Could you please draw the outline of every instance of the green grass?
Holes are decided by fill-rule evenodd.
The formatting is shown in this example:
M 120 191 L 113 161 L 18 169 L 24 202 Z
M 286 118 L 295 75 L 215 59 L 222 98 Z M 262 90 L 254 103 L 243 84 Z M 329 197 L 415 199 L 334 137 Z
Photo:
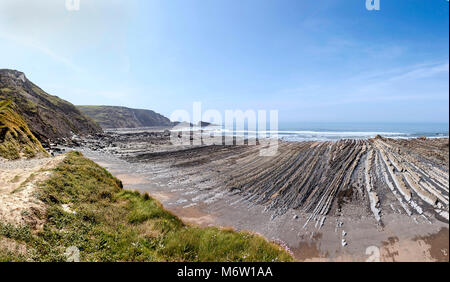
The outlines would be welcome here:
M 102 132 L 101 128 L 91 119 L 82 114 L 69 102 L 47 93 L 30 81 L 26 81 L 24 86 L 15 86 L 8 82 L 0 84 L 0 100 L 12 100 L 32 131 L 40 140 L 53 139 L 59 137 L 69 136 L 71 131 L 77 134 L 81 133 Z M 30 98 L 32 95 L 33 99 Z
M 13 91 L 9 88 L 5 88 L 7 87 L 3 88 L 0 88 L 0 92 L 9 93 Z
M 80 251 L 82 261 L 291 261 L 292 257 L 279 246 L 266 240 L 260 236 L 244 232 L 237 232 L 215 228 L 203 228 L 185 225 L 180 219 L 162 208 L 161 204 L 146 194 L 124 190 L 120 181 L 114 177 L 107 171 L 77 152 L 71 152 L 55 170 L 51 178 L 41 185 L 39 198 L 47 204 L 46 222 L 42 231 L 33 232 L 25 227 L 17 228 L 0 223 L 0 235 L 26 244 L 30 250 L 27 260 L 42 261 L 65 261 L 64 251 L 70 246 L 76 246 Z M 2 254 L 0 248 L 0 260 L 19 260 L 9 254 Z M 62 204 L 69 206 L 70 210 L 63 209 Z
M 27 158 L 31 158 L 37 155 L 47 155 L 47 152 L 43 148 L 41 144 L 31 132 L 23 118 L 18 112 L 15 104 L 10 100 L 0 100 L 0 157 L 12 160 L 17 159 L 23 156 Z
M 25 260 L 24 257 L 16 256 L 13 252 L 5 250 L 1 250 L 0 248 L 0 262 L 21 262 Z

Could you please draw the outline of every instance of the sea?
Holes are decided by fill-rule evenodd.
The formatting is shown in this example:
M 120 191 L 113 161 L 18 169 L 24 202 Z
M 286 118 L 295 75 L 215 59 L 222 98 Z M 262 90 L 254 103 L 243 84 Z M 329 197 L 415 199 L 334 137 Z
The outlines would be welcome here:
M 449 138 L 449 123 L 369 123 L 355 122 L 351 123 L 335 122 L 286 122 L 284 123 L 279 123 L 277 130 L 272 130 L 268 124 L 264 130 L 250 130 L 245 126 L 243 130 L 238 130 L 234 127 L 230 128 L 223 126 L 212 126 L 207 128 L 203 128 L 204 134 L 225 135 L 229 135 L 250 138 L 258 137 L 260 138 L 264 137 L 271 138 L 275 137 L 287 141 L 335 141 L 343 139 L 366 139 L 375 137 L 378 135 L 391 138 L 415 138 L 423 136 L 429 138 Z

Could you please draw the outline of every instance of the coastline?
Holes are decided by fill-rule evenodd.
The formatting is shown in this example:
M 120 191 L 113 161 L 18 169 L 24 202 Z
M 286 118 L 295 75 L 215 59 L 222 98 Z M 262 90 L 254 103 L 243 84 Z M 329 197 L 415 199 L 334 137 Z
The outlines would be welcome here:
M 234 168 L 244 169 L 246 164 L 239 161 L 252 155 L 256 149 L 211 150 L 205 149 L 193 150 L 192 154 L 162 145 L 156 145 L 152 142 L 143 142 L 148 136 L 140 139 L 135 134 L 131 134 L 135 141 L 125 140 L 112 142 L 110 146 L 101 150 L 89 143 L 80 150 L 84 155 L 105 167 L 122 180 L 128 188 L 148 193 L 161 201 L 166 208 L 187 222 L 202 226 L 213 226 L 232 227 L 237 230 L 248 230 L 262 235 L 271 240 L 278 240 L 286 243 L 299 261 L 364 261 L 368 259 L 367 249 L 374 246 L 380 250 L 382 261 L 448 261 L 448 244 L 442 237 L 448 238 L 448 221 L 430 216 L 430 211 L 426 209 L 424 216 L 418 214 L 408 215 L 384 187 L 385 191 L 379 192 L 382 224 L 376 221 L 370 207 L 370 199 L 362 194 L 341 207 L 341 213 L 329 212 L 322 226 L 318 227 L 322 218 L 314 219 L 305 227 L 304 226 L 312 214 L 301 209 L 289 208 L 279 214 L 266 203 L 258 203 L 240 193 L 230 190 L 226 183 L 216 181 L 228 178 Z M 282 148 L 309 145 L 315 143 L 317 147 L 322 142 L 300 142 L 293 145 L 292 142 L 282 142 Z M 441 257 L 430 253 L 437 248 L 442 251 Z M 447 137 L 437 141 L 428 140 L 428 142 L 448 141 Z M 393 142 L 411 142 L 406 140 L 394 140 Z M 344 238 L 347 245 L 341 244 Z M 429 238 L 440 237 L 434 241 Z M 222 160 L 227 160 L 226 166 Z M 335 206 L 338 200 L 333 200 Z M 448 162 L 446 172 L 448 176 Z

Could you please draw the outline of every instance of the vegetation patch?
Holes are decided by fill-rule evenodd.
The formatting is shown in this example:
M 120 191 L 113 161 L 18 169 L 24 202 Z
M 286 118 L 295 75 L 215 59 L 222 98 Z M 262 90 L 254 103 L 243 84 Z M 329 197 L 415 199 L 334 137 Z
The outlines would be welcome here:
M 17 112 L 23 117 L 32 133 L 42 142 L 66 137 L 70 137 L 74 134 L 90 134 L 102 132 L 100 126 L 85 116 L 72 104 L 55 96 L 49 94 L 27 79 L 23 73 L 14 70 L 0 69 L 0 100 L 11 100 L 17 107 Z
M 26 244 L 30 250 L 25 257 L 16 257 L 10 253 L 2 253 L 0 247 L 0 260 L 66 261 L 65 250 L 73 246 L 79 249 L 81 261 L 291 261 L 292 257 L 281 247 L 257 235 L 216 228 L 202 228 L 185 225 L 181 220 L 163 208 L 161 204 L 147 194 L 123 190 L 122 183 L 107 171 L 77 152 L 71 152 L 54 171 L 51 177 L 41 184 L 38 197 L 47 204 L 46 222 L 42 230 L 33 231 L 26 227 L 16 227 L 0 224 L 0 238 L 5 237 Z
M 41 144 L 31 132 L 23 118 L 18 112 L 16 106 L 9 100 L 0 100 L 0 157 L 10 160 L 17 159 L 21 157 L 31 158 L 37 155 L 46 155 L 47 153 L 43 148 Z

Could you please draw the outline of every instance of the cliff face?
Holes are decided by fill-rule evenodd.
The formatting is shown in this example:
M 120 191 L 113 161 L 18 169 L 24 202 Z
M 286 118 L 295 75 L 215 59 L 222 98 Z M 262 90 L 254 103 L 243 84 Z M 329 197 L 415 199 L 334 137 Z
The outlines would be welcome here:
M 124 107 L 108 106 L 78 106 L 79 110 L 94 120 L 103 128 L 136 128 L 140 127 L 163 126 L 171 126 L 172 124 L 169 119 L 151 110 L 133 109 Z
M 2 69 L 0 72 L 0 100 L 11 100 L 17 107 L 17 111 L 24 119 L 33 134 L 41 141 L 66 137 L 70 137 L 74 134 L 83 135 L 97 133 L 102 131 L 101 127 L 92 120 L 84 115 L 72 104 L 62 99 L 47 93 L 27 79 L 23 72 L 12 70 Z
M 17 108 L 10 100 L 0 100 L 0 158 L 10 159 L 8 160 L 17 159 L 23 157 L 33 157 L 39 155 L 47 155 L 47 152 L 43 148 L 41 144 L 32 133 L 29 129 L 26 123 L 20 114 L 18 113 Z

